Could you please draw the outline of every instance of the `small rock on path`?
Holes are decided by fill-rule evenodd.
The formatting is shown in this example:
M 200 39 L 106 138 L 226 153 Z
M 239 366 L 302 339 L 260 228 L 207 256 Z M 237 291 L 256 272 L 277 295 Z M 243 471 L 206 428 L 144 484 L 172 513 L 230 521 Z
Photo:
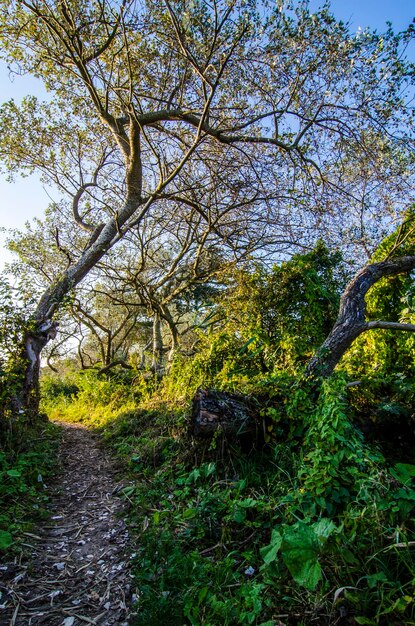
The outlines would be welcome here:
M 129 606 L 133 594 L 128 553 L 128 532 L 120 516 L 123 504 L 116 494 L 121 487 L 116 481 L 113 461 L 100 445 L 96 434 L 79 425 L 62 424 L 64 431 L 61 452 L 62 472 L 51 488 L 50 518 L 42 529 L 26 534 L 25 543 L 32 547 L 30 559 L 0 565 L 0 626 L 84 626 L 88 624 L 103 626 L 127 626 L 129 622 Z

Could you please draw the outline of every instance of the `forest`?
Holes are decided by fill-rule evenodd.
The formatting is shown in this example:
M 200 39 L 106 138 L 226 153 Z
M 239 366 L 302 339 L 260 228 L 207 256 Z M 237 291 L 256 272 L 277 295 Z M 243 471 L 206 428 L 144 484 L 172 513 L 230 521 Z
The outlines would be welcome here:
M 0 164 L 11 181 L 35 173 L 58 199 L 45 208 L 45 215 L 8 234 L 7 246 L 14 258 L 0 275 L 0 624 L 206 626 L 415 625 L 415 108 L 414 22 L 402 31 L 353 30 L 334 16 L 328 1 L 317 8 L 306 0 L 0 0 L 0 55 L 14 74 L 36 76 L 46 88 L 44 101 L 32 96 L 0 105 Z M 116 582 L 123 599 L 116 610 L 100 587 L 85 599 L 71 590 L 75 612 L 52 585 L 71 569 L 70 556 L 59 559 L 41 581 L 51 593 L 27 595 L 41 548 L 32 548 L 61 517 L 53 484 L 77 484 L 86 498 L 95 469 L 122 480 L 117 488 L 105 480 L 107 514 L 119 511 L 111 497 L 121 500 L 129 541 L 126 550 L 131 583 Z M 84 544 L 85 513 L 75 537 Z

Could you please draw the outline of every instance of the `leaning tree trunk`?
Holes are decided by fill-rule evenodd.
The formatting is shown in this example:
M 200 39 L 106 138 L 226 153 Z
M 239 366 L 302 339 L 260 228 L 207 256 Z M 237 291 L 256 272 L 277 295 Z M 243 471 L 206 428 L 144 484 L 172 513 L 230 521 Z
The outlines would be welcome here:
M 139 203 L 137 198 L 131 197 L 125 204 L 123 208 L 118 214 L 118 219 L 112 218 L 103 226 L 102 224 L 97 227 L 79 260 L 66 270 L 57 281 L 50 286 L 41 297 L 33 317 L 33 324 L 31 330 L 25 336 L 22 347 L 22 359 L 21 382 L 20 391 L 16 392 L 13 403 L 15 411 L 34 415 L 38 413 L 39 403 L 39 384 L 40 354 L 50 339 L 56 337 L 57 325 L 53 320 L 54 314 L 66 296 L 88 273 L 106 253 L 118 239 L 120 227 L 133 215 Z
M 415 325 L 377 320 L 373 321 L 365 321 L 365 297 L 369 289 L 381 278 L 411 271 L 415 268 L 415 256 L 406 256 L 392 259 L 366 266 L 360 270 L 347 286 L 341 298 L 339 313 L 333 329 L 315 355 L 310 361 L 306 369 L 306 376 L 310 378 L 328 377 L 357 337 L 365 331 L 377 328 L 393 330 L 415 331 Z

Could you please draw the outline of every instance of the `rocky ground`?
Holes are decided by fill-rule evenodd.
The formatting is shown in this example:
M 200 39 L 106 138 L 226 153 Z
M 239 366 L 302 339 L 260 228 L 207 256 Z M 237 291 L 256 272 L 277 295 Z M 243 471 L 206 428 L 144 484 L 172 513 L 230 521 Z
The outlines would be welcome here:
M 43 527 L 25 536 L 26 554 L 13 562 L 0 563 L 0 625 L 15 626 L 45 625 L 50 626 L 78 626 L 89 624 L 104 626 L 127 626 L 130 622 L 130 608 L 134 595 L 129 567 L 128 532 L 121 517 L 123 502 L 116 496 L 122 486 L 116 481 L 114 464 L 95 434 L 79 425 L 65 424 L 61 451 L 62 471 L 51 488 L 50 517 Z

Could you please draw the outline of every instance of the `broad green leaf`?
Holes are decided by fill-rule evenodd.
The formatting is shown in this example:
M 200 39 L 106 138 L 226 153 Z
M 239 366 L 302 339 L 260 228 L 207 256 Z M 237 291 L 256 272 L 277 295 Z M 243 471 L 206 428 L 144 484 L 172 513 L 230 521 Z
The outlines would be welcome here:
M 200 589 L 198 596 L 198 603 L 204 602 L 203 601 L 207 596 L 209 589 L 209 587 L 205 586 Z
M 17 478 L 21 477 L 21 472 L 17 470 L 13 469 L 11 469 L 6 472 L 8 476 L 13 478 Z
M 274 529 L 272 532 L 271 540 L 270 544 L 262 548 L 261 548 L 260 552 L 263 559 L 265 565 L 268 565 L 276 559 L 277 553 L 281 546 L 282 540 L 282 536 L 278 530 Z
M 387 578 L 384 572 L 377 572 L 377 573 L 370 575 L 366 576 L 366 578 L 369 588 L 375 588 L 378 583 L 382 583 L 387 582 Z
M 0 550 L 6 550 L 13 542 L 13 538 L 11 534 L 9 532 L 0 530 Z
M 395 467 L 390 469 L 390 473 L 396 480 L 405 485 L 409 485 L 412 481 L 413 475 L 410 468 L 415 467 L 408 464 L 396 464 Z
M 321 578 L 321 568 L 318 561 L 319 551 L 319 541 L 313 530 L 308 526 L 302 523 L 298 523 L 285 531 L 281 546 L 282 555 L 285 563 L 295 581 L 299 584 L 310 590 L 314 590 Z
M 247 498 L 238 502 L 238 506 L 244 508 L 250 508 L 255 506 L 258 504 L 258 500 L 256 500 L 252 498 Z
M 397 463 L 395 466 L 398 471 L 403 471 L 408 474 L 412 476 L 415 476 L 415 465 L 411 464 L 403 463 Z
M 236 522 L 238 523 L 242 523 L 246 518 L 246 511 L 243 509 L 239 509 L 238 507 L 233 513 L 232 519 Z
M 337 530 L 337 528 L 333 521 L 327 518 L 322 518 L 312 525 L 312 529 L 319 539 L 327 539 L 333 532 Z

